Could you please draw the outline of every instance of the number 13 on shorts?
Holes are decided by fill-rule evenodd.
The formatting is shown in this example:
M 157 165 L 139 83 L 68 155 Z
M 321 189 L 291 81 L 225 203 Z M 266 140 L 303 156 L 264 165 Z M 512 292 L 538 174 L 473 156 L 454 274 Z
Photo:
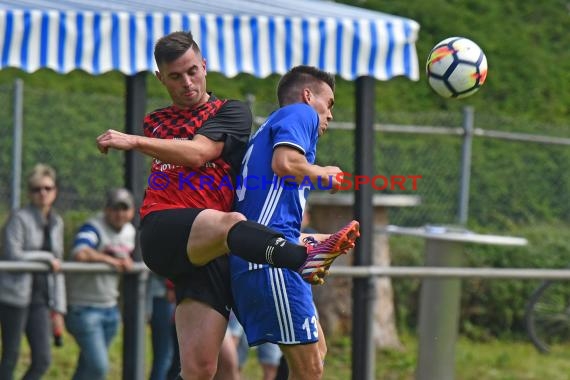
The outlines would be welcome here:
M 306 331 L 307 335 L 307 339 L 311 339 L 312 337 L 317 338 L 318 338 L 318 333 L 317 320 L 316 316 L 312 316 L 308 318 L 305 318 L 304 322 L 302 326 L 305 331 Z

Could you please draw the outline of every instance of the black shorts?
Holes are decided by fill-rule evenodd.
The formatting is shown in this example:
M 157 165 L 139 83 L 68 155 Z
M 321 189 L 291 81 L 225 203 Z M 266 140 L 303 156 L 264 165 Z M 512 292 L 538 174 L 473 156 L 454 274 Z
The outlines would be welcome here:
M 187 254 L 187 242 L 192 225 L 196 217 L 203 209 L 168 209 L 170 210 L 155 211 L 145 216 L 141 222 L 140 237 L 142 256 L 145 263 L 152 271 L 171 280 L 174 284 L 178 303 L 184 299 L 189 298 L 206 303 L 227 318 L 229 317 L 229 311 L 233 305 L 233 300 L 230 285 L 229 263 L 227 255 L 218 258 L 203 266 L 194 266 L 189 260 Z

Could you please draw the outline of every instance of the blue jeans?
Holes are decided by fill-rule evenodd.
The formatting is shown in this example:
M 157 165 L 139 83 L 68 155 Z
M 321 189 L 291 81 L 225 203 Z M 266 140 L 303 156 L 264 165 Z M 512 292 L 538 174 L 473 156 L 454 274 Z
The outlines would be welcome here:
M 243 329 L 239 322 L 232 312 L 229 319 L 228 328 L 232 336 L 240 338 L 237 349 L 238 353 L 238 360 L 240 368 L 244 366 L 248 356 L 249 346 Z M 257 357 L 260 364 L 279 366 L 282 355 L 281 348 L 276 344 L 267 342 L 256 346 L 257 350 Z
M 171 365 L 174 352 L 174 337 L 172 333 L 173 323 L 174 325 L 173 316 L 175 306 L 164 297 L 153 297 L 152 304 L 152 311 L 150 323 L 152 335 L 152 343 L 153 355 L 152 368 L 150 376 L 150 380 L 166 380 L 168 371 Z
M 51 361 L 51 345 L 52 331 L 50 321 L 49 307 L 45 304 L 32 304 L 27 307 L 18 307 L 3 303 L 0 303 L 0 327 L 2 339 L 0 345 L 0 351 L 2 351 L 2 356 L 0 360 L 0 379 L 5 380 L 12 380 L 15 369 L 20 353 L 21 338 L 24 330 L 28 340 L 31 352 L 31 363 L 22 379 L 27 380 L 41 379 L 42 377 L 49 368 Z
M 71 305 L 65 318 L 66 326 L 67 330 L 73 335 L 80 349 L 80 352 L 75 372 L 73 376 L 73 380 L 104 380 L 109 368 L 108 348 L 112 340 L 116 335 L 119 327 L 120 319 L 120 314 L 117 307 L 99 307 Z

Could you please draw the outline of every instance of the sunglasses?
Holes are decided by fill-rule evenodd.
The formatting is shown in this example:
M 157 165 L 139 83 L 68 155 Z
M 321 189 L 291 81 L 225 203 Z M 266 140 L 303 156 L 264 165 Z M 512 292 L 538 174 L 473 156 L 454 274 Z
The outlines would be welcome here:
M 55 189 L 55 186 L 40 186 L 36 187 L 33 187 L 29 190 L 33 193 L 39 193 L 43 190 L 44 191 L 49 192 Z

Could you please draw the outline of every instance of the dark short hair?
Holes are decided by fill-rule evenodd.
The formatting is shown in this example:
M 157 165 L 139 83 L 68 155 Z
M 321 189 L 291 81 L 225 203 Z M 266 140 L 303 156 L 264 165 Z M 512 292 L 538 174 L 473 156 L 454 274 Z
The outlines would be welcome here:
M 335 77 L 329 73 L 312 66 L 301 65 L 292 68 L 283 76 L 279 82 L 277 89 L 277 94 L 279 105 L 282 106 L 297 101 L 298 92 L 301 86 L 307 86 L 312 87 L 322 82 L 326 83 L 334 93 L 335 89 Z
M 164 63 L 169 63 L 177 59 L 185 53 L 191 48 L 197 53 L 200 54 L 200 50 L 190 31 L 185 32 L 181 31 L 177 31 L 161 37 L 155 44 L 154 55 L 157 66 L 159 66 Z

